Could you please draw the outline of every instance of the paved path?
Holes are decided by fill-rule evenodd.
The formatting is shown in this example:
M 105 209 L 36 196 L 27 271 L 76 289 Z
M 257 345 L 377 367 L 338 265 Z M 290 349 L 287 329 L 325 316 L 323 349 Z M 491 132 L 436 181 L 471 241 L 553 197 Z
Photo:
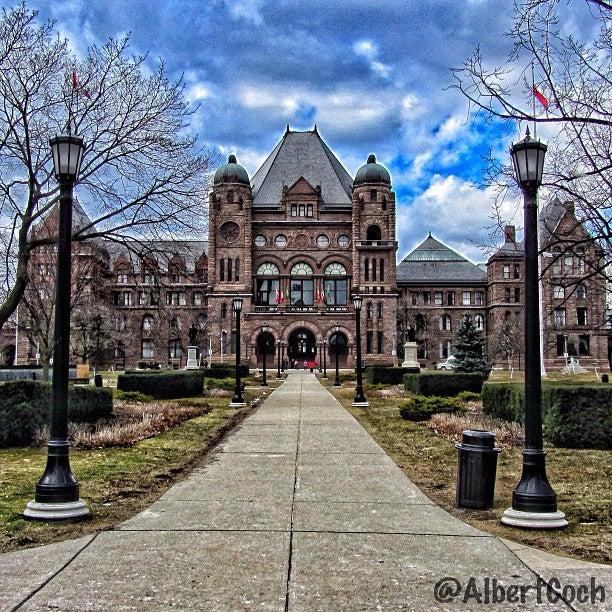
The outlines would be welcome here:
M 608 603 L 612 597 L 610 568 L 564 559 L 505 542 L 470 527 L 437 507 L 424 495 L 309 372 L 295 372 L 225 442 L 209 461 L 167 492 L 148 509 L 113 531 L 40 548 L 0 555 L 0 608 L 32 610 L 324 610 L 422 610 L 511 609 L 570 610 L 564 603 L 536 605 L 534 593 L 527 595 L 527 604 L 480 605 L 476 602 L 440 604 L 434 598 L 434 585 L 444 577 L 455 577 L 465 585 L 472 576 L 482 591 L 485 577 L 498 577 L 503 584 L 535 585 L 538 576 L 578 585 L 593 576 L 606 586 Z M 588 602 L 582 609 L 597 609 Z

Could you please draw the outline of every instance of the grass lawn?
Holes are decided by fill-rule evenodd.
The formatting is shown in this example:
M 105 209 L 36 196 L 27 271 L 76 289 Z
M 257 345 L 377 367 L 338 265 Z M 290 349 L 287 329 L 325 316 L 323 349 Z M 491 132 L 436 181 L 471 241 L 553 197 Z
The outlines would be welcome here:
M 206 414 L 187 421 L 172 429 L 124 448 L 109 448 L 71 451 L 71 466 L 81 486 L 81 496 L 89 505 L 93 517 L 80 523 L 60 523 L 50 524 L 26 521 L 20 514 L 34 495 L 35 484 L 45 468 L 46 449 L 28 448 L 0 449 L 0 551 L 77 537 L 96 531 L 108 529 L 147 507 L 202 458 L 219 442 L 223 435 L 241 421 L 252 409 L 233 409 L 228 407 L 228 397 L 202 397 L 179 401 L 194 404 L 207 403 L 211 408 Z M 247 389 L 244 396 L 248 404 L 262 394 L 260 389 Z
M 370 409 L 351 408 L 354 389 L 344 388 L 333 393 L 414 482 L 434 501 L 454 515 L 476 527 L 502 537 L 563 555 L 576 557 L 595 562 L 612 563 L 612 532 L 611 528 L 612 490 L 612 455 L 609 451 L 553 448 L 547 448 L 547 474 L 558 496 L 559 509 L 566 513 L 570 526 L 564 531 L 524 531 L 503 526 L 499 521 L 504 510 L 511 505 L 511 496 L 521 474 L 521 448 L 506 449 L 499 455 L 494 508 L 489 511 L 468 511 L 455 508 L 457 452 L 452 441 L 439 435 L 422 425 L 401 419 L 398 410 L 405 398 L 369 398 Z

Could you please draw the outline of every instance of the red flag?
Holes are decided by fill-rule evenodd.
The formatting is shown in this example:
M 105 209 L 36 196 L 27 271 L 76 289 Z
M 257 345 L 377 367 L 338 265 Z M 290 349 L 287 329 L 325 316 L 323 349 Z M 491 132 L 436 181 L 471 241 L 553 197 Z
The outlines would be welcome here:
M 539 91 L 535 85 L 532 86 L 533 93 L 535 97 L 540 103 L 544 108 L 548 109 L 549 103 L 548 99 Z
M 76 73 L 74 70 L 72 73 L 72 86 L 73 90 L 76 90 L 89 99 L 91 98 L 91 95 L 88 90 L 87 90 L 79 84 Z

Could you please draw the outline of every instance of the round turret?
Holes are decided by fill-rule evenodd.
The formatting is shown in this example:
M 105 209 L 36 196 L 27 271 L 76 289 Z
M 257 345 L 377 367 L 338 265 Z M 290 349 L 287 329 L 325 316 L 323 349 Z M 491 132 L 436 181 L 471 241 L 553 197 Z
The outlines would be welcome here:
M 390 175 L 387 169 L 383 166 L 377 163 L 375 155 L 371 154 L 367 159 L 367 163 L 359 168 L 355 176 L 354 184 L 363 183 L 369 183 L 384 182 L 390 184 L 391 182 Z
M 226 182 L 231 183 L 243 183 L 249 186 L 250 182 L 247 171 L 240 165 L 237 162 L 235 155 L 231 154 L 228 158 L 228 163 L 218 168 L 214 176 L 214 183 L 215 185 Z

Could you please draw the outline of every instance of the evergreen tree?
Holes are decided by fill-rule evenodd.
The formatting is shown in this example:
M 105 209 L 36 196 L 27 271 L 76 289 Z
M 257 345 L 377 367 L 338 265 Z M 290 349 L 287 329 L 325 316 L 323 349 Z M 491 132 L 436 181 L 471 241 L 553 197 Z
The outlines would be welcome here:
M 472 318 L 467 314 L 463 319 L 457 332 L 454 355 L 456 359 L 456 371 L 463 372 L 476 372 L 487 376 L 491 369 L 484 356 L 484 346 L 485 342 L 482 331 L 475 326 Z

